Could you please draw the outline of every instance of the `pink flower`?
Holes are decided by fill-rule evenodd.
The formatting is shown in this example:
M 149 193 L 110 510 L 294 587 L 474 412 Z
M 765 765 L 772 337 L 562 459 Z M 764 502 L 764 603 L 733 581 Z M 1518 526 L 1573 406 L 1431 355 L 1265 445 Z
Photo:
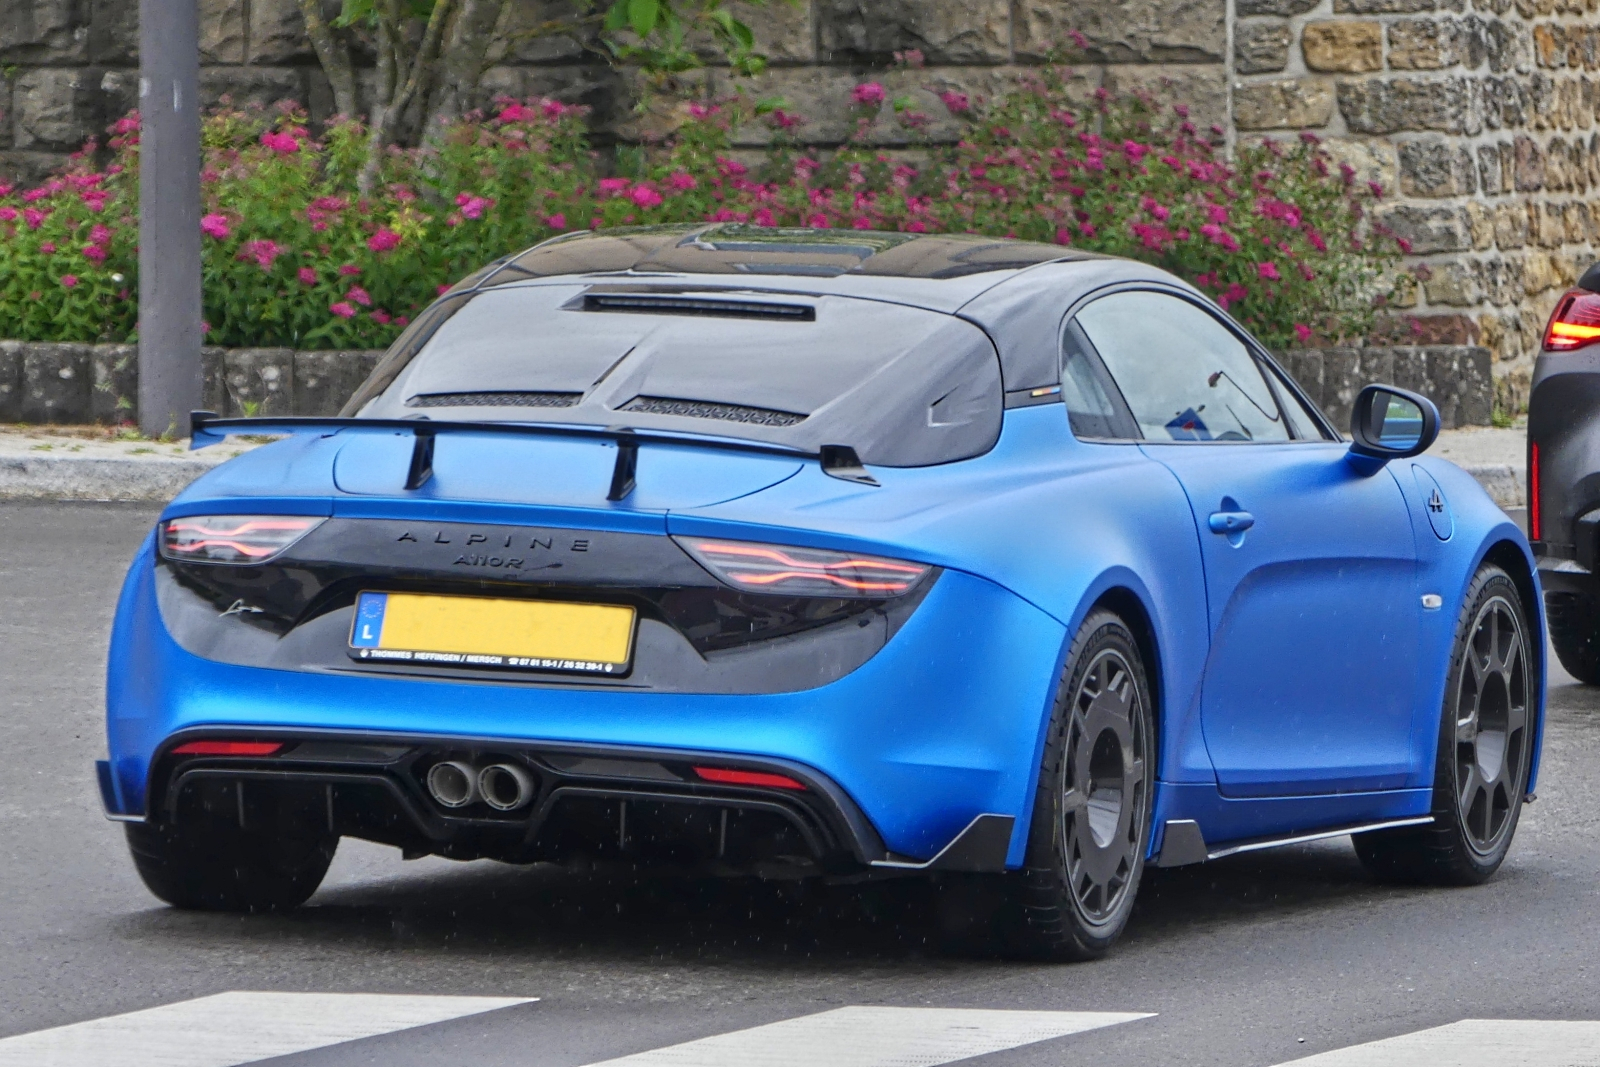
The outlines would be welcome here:
M 814 228 L 829 228 L 830 224 L 829 220 L 825 214 L 818 213 L 811 215 L 807 222 L 807 226 Z
M 87 259 L 97 265 L 103 263 L 107 256 L 105 249 L 101 245 L 89 244 L 82 249 L 82 255 Z
M 337 316 L 346 319 L 350 319 L 356 316 L 357 310 L 348 303 L 340 301 L 335 303 L 330 306 L 330 311 Z
M 720 112 L 720 107 L 716 105 L 707 105 L 697 102 L 691 102 L 688 106 L 690 116 L 697 120 L 703 120 L 713 116 Z
M 19 213 L 15 208 L 8 206 L 0 206 L 0 221 L 10 222 L 15 220 L 19 217 Z
M 47 188 L 41 187 L 25 191 L 22 195 L 22 199 L 24 203 L 32 203 L 49 196 L 51 191 Z
M 680 170 L 672 173 L 666 180 L 666 184 L 674 190 L 683 191 L 695 188 L 698 183 L 696 178 L 685 171 Z
M 246 241 L 237 257 L 241 261 L 253 259 L 261 270 L 269 270 L 276 258 L 286 251 L 274 241 L 269 239 Z
M 1312 338 L 1313 332 L 1309 326 L 1297 322 L 1293 327 L 1297 340 L 1301 344 L 1307 344 Z
M 300 144 L 296 138 L 290 135 L 273 131 L 265 131 L 260 138 L 260 142 L 273 151 L 280 154 L 293 154 L 299 150 Z
M 71 289 L 78 285 L 79 280 L 75 275 L 68 274 L 62 276 L 59 283 L 65 288 Z
M 480 219 L 485 209 L 493 206 L 494 201 L 464 192 L 457 195 L 455 203 L 461 208 L 461 213 L 466 219 Z
M 557 230 L 565 230 L 567 226 L 567 221 L 564 213 L 556 213 L 545 218 L 546 225 Z
M 886 98 L 886 91 L 882 84 L 873 82 L 857 85 L 852 91 L 852 98 L 856 104 L 866 106 L 877 106 L 882 105 Z
M 56 244 L 52 241 L 45 241 L 40 246 L 40 251 L 47 255 L 54 254 L 57 249 Z
M 598 184 L 601 192 L 607 195 L 619 195 L 632 184 L 630 180 L 623 178 L 606 178 L 600 180 Z
M 366 307 L 371 306 L 371 299 L 369 294 L 362 288 L 358 286 L 352 286 L 346 294 L 345 299 L 361 306 Z
M 1369 190 L 1374 199 L 1381 199 L 1384 194 L 1381 184 L 1376 181 L 1369 181 L 1367 184 Z
M 48 212 L 34 208 L 25 208 L 23 212 L 24 219 L 27 225 L 31 229 L 38 229 L 48 216 Z
M 1269 261 L 1258 263 L 1256 267 L 1259 279 L 1270 281 L 1279 281 L 1281 278 L 1279 271 L 1275 264 Z
M 91 229 L 89 239 L 91 243 L 104 246 L 108 244 L 112 238 L 113 234 L 109 228 L 102 224 L 97 223 Z
M 630 199 L 641 208 L 650 208 L 660 205 L 663 199 L 660 194 L 648 186 L 641 185 L 635 187 L 629 194 Z
M 1209 221 L 1214 224 L 1225 225 L 1229 222 L 1229 213 L 1226 206 L 1218 204 L 1210 204 L 1207 208 L 1207 216 Z
M 374 321 L 385 325 L 390 323 L 391 317 L 387 312 L 382 309 L 375 309 L 369 312 L 369 317 Z
M 570 112 L 573 108 L 559 101 L 546 99 L 541 102 L 541 109 L 546 119 L 557 119 Z
M 355 276 L 361 274 L 361 268 L 352 264 L 342 264 L 338 269 L 338 274 L 342 276 Z
M 1089 46 L 1088 38 L 1080 31 L 1076 29 L 1072 29 L 1067 32 L 1069 37 L 1077 48 L 1081 50 L 1087 50 Z
M 449 292 L 452 287 L 449 283 L 442 283 L 436 287 L 436 291 L 437 295 L 443 295 L 448 292 Z
M 1396 237 L 1396 242 L 1402 253 L 1408 255 L 1412 253 L 1412 244 L 1408 239 Z
M 220 214 L 208 214 L 203 217 L 200 223 L 201 230 L 205 234 L 219 240 L 226 239 L 231 233 L 227 218 Z
M 403 328 L 408 325 L 410 320 L 407 316 L 397 316 L 392 322 L 398 327 Z
M 298 279 L 302 284 L 309 286 L 317 284 L 318 278 L 316 271 L 310 267 L 300 267 L 297 273 Z
M 212 328 L 208 321 L 202 320 L 201 327 L 202 325 L 202 334 L 208 334 Z
M 396 232 L 386 228 L 380 228 L 368 239 L 367 244 L 372 252 L 381 254 L 391 251 L 401 243 L 401 236 Z
M 970 101 L 966 94 L 952 91 L 948 91 L 940 94 L 940 98 L 949 112 L 953 114 L 964 113 L 970 109 Z
M 521 104 L 513 103 L 501 110 L 498 116 L 498 120 L 504 123 L 524 121 L 533 116 Z

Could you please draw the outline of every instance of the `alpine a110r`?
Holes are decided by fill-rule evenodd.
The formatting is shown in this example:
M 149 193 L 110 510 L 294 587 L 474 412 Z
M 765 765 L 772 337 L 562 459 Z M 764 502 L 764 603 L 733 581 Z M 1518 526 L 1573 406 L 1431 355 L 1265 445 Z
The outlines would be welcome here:
M 993 906 L 983 928 L 1009 953 L 1062 960 L 1103 954 L 1124 927 L 1145 867 L 1193 864 L 1283 843 L 1352 834 L 1360 859 L 1382 879 L 1459 884 L 1483 881 L 1502 863 L 1536 774 L 1545 688 L 1538 576 L 1524 536 L 1464 471 L 1422 455 L 1440 428 L 1432 403 L 1391 385 L 1361 391 L 1348 443 L 1262 347 L 1194 288 L 1151 266 L 1049 246 L 979 237 L 768 229 L 723 224 L 572 234 L 497 261 L 455 286 L 412 322 L 336 419 L 193 416 L 195 448 L 241 433 L 282 436 L 205 474 L 166 508 L 132 564 L 117 610 L 109 660 L 109 759 L 99 766 L 102 795 L 151 891 L 178 907 L 247 910 L 294 907 L 316 890 L 343 835 L 457 859 L 622 861 L 714 873 L 849 880 L 924 874 L 974 887 Z

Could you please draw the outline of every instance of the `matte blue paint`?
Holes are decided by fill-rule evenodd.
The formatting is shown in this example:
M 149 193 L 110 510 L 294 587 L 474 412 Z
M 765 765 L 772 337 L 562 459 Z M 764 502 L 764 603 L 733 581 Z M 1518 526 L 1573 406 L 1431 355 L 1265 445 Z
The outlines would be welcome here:
M 1088 612 L 1107 594 L 1134 601 L 1150 622 L 1152 684 L 1160 712 L 1156 819 L 1197 819 L 1212 845 L 1426 811 L 1450 643 L 1464 590 L 1482 556 L 1502 541 L 1531 566 L 1525 541 L 1468 476 L 1443 461 L 1418 459 L 1453 505 L 1455 536 L 1439 541 L 1408 465 L 1360 477 L 1337 444 L 1243 445 L 1203 442 L 1158 447 L 1076 441 L 1058 403 L 1008 410 L 999 443 L 983 457 L 930 468 L 874 468 L 878 489 L 827 477 L 814 462 L 650 444 L 640 448 L 636 493 L 619 503 L 605 501 L 616 450 L 609 442 L 446 433 L 436 439 L 434 478 L 419 491 L 404 491 L 410 435 L 357 429 L 310 432 L 244 454 L 198 480 L 166 509 L 166 516 L 261 512 L 533 525 L 701 535 L 863 551 L 931 563 L 947 569 L 924 603 L 880 654 L 839 681 L 807 692 L 753 696 L 669 694 L 275 671 L 226 665 L 187 654 L 166 634 L 153 593 L 154 535 L 142 545 L 118 604 L 108 671 L 108 729 L 114 781 L 129 811 L 143 810 L 149 758 L 172 731 L 202 724 L 373 730 L 708 750 L 794 760 L 833 780 L 853 797 L 893 851 L 928 858 L 979 812 L 1016 816 L 1009 863 L 1022 862 L 1047 722 L 1067 647 Z M 1214 535 L 1209 520 L 1219 510 L 1253 518 Z M 1444 609 L 1422 613 L 1420 592 L 1439 592 Z

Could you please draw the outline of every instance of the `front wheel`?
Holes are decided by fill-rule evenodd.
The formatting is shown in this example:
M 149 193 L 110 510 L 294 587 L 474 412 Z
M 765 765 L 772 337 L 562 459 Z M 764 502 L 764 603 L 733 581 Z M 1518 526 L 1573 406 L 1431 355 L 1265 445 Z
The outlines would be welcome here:
M 1142 875 L 1150 822 L 1154 768 L 1152 704 L 1140 649 L 1125 621 L 1108 611 L 1096 611 L 1086 620 L 1073 643 L 1052 712 L 1023 870 L 1002 876 L 1010 917 L 1005 940 L 1012 955 L 1061 961 L 1087 960 L 1104 956 L 1126 926 Z
M 1499 868 L 1509 849 L 1519 816 L 1529 774 L 1538 695 L 1539 666 L 1520 592 L 1504 570 L 1485 563 L 1470 585 L 1458 623 L 1442 715 L 1436 762 L 1431 826 L 1359 834 L 1353 839 L 1358 856 L 1371 873 L 1390 881 L 1444 885 L 1475 885 L 1487 880 Z

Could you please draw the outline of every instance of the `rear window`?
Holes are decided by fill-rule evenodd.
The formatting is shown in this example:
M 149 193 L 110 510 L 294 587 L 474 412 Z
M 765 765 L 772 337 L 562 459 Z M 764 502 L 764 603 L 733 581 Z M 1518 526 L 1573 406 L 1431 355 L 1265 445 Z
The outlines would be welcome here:
M 975 325 L 939 312 L 856 298 L 728 290 L 555 283 L 512 285 L 448 296 L 432 307 L 399 339 L 347 407 L 344 414 L 373 418 L 543 422 L 688 432 L 781 444 L 815 451 L 823 445 L 849 445 L 869 464 L 915 467 L 965 458 L 987 452 L 999 435 L 1003 402 L 998 356 L 987 336 Z

